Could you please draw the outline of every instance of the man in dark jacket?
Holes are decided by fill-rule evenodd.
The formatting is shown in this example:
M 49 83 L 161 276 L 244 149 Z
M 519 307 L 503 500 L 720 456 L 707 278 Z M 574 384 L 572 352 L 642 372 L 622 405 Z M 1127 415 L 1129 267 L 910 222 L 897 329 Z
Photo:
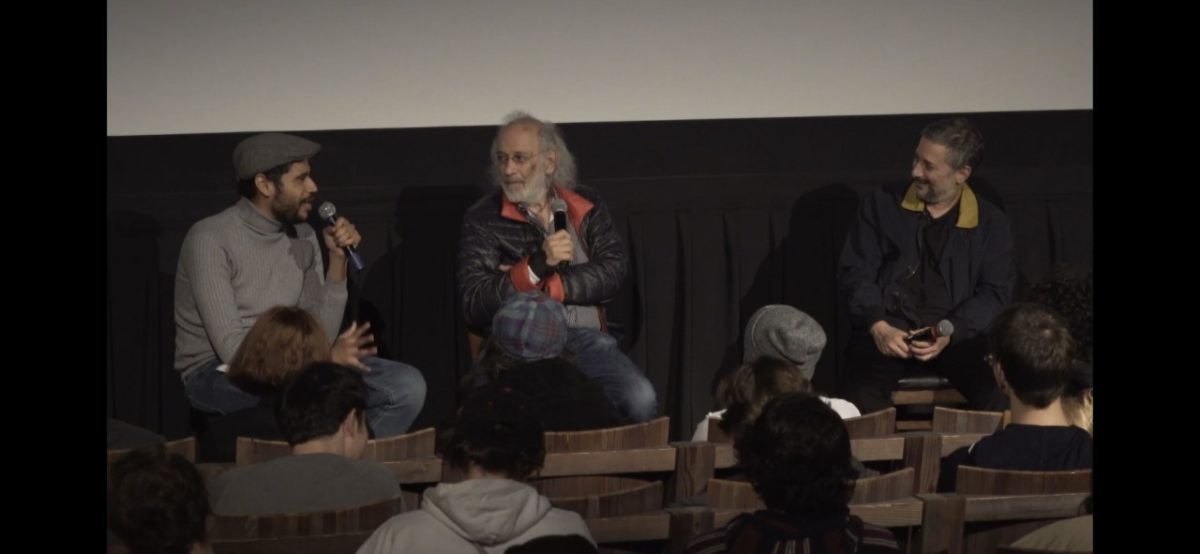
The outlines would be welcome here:
M 838 284 L 849 305 L 852 331 L 842 395 L 866 413 L 891 406 L 890 394 L 901 376 L 921 365 L 947 378 L 970 402 L 974 409 L 1003 410 L 1007 405 L 982 357 L 986 354 L 985 334 L 993 318 L 1010 302 L 1017 277 L 1008 217 L 994 204 L 974 191 L 966 182 L 982 159 L 983 141 L 980 131 L 963 118 L 936 121 L 923 128 L 913 161 L 910 184 L 886 186 L 867 195 L 860 202 L 856 223 L 852 225 L 839 261 Z M 953 326 L 953 334 L 922 339 L 913 335 L 922 328 L 936 328 L 943 318 Z
M 538 289 L 565 305 L 570 328 L 566 348 L 576 354 L 580 371 L 603 386 L 606 395 L 629 422 L 647 421 L 657 415 L 657 399 L 653 385 L 607 333 L 603 304 L 616 294 L 627 272 L 627 254 L 605 205 L 594 190 L 575 183 L 575 163 L 555 125 L 517 111 L 506 119 L 492 145 L 492 177 L 498 189 L 474 204 L 464 216 L 457 263 L 457 282 L 469 329 L 482 335 L 489 334 L 493 316 L 511 294 Z

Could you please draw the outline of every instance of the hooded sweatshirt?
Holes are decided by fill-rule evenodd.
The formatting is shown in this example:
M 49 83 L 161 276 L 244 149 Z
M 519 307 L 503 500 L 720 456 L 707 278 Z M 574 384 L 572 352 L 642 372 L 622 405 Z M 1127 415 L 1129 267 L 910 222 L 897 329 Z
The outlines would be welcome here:
M 393 516 L 373 533 L 357 552 L 361 554 L 384 554 L 408 552 L 443 552 L 449 554 L 503 553 L 509 547 L 519 545 L 541 536 L 579 534 L 594 544 L 588 529 L 579 514 L 551 507 L 549 500 L 528 485 L 507 479 L 473 479 L 458 483 L 440 484 L 424 493 L 421 509 Z

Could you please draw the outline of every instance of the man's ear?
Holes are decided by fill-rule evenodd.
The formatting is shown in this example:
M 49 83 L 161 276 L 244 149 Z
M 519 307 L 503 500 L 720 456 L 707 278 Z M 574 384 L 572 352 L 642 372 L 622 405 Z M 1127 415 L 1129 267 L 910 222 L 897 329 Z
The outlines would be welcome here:
M 267 199 L 272 199 L 277 192 L 277 188 L 276 184 L 266 177 L 265 173 L 257 173 L 254 179 L 255 185 L 259 195 Z

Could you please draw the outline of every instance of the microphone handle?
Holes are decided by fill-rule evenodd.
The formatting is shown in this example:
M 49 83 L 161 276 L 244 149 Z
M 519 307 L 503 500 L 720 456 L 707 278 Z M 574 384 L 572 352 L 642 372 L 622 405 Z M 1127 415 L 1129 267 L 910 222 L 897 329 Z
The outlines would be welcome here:
M 914 341 L 926 341 L 933 340 L 937 334 L 933 327 L 925 327 L 915 331 L 905 338 L 906 342 L 910 343 Z
M 360 255 L 352 246 L 348 246 L 345 248 L 347 255 L 349 264 L 356 272 L 360 272 L 365 268 L 365 264 Z
M 567 229 L 567 219 L 565 211 L 555 211 L 553 215 L 554 227 L 555 232 L 561 231 Z M 569 262 L 564 260 L 564 261 L 559 262 L 558 266 L 560 269 L 568 266 Z
M 350 267 L 357 272 L 361 272 L 365 267 L 365 263 L 353 245 L 348 245 L 343 248 L 347 256 Z M 337 216 L 331 216 L 325 220 L 331 225 L 336 225 Z

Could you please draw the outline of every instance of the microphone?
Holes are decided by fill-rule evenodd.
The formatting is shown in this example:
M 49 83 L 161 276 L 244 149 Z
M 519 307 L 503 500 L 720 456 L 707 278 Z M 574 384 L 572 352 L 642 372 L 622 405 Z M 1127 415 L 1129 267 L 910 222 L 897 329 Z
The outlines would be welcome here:
M 551 208 L 553 212 L 553 216 L 554 232 L 562 231 L 567 229 L 567 206 L 564 200 L 560 198 L 554 198 L 551 203 Z M 562 261 L 557 265 L 561 268 L 565 267 L 570 263 L 567 261 Z
M 331 225 L 337 224 L 337 212 L 333 203 L 326 201 L 320 205 L 317 212 L 319 217 L 326 221 Z M 350 266 L 356 271 L 362 271 L 365 266 L 361 257 L 352 245 L 346 245 L 344 249 L 348 258 Z
M 905 339 L 906 344 L 916 341 L 932 342 L 938 338 L 943 336 L 948 337 L 952 335 L 954 331 L 954 327 L 949 320 L 943 319 L 934 326 L 922 328 L 911 332 Z

